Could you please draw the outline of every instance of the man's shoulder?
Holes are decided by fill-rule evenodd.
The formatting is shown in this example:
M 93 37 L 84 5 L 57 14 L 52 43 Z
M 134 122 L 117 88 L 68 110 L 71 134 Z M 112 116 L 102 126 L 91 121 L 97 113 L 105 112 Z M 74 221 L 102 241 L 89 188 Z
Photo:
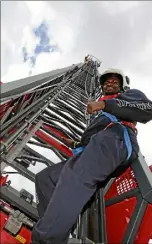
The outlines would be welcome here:
M 141 90 L 133 88 L 134 89 L 130 89 L 123 93 L 126 94 L 144 94 Z
M 145 99 L 147 99 L 146 95 L 141 91 L 138 89 L 130 89 L 126 91 L 127 92 L 122 93 L 118 96 L 118 100 L 119 98 L 122 99 L 126 97 L 135 98 L 136 98 L 140 100 Z

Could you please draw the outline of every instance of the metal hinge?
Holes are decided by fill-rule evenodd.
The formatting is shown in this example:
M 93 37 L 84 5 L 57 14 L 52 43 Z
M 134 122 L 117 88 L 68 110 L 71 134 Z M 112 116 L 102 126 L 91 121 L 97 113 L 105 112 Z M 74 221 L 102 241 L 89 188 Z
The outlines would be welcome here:
M 22 226 L 22 223 L 24 222 L 21 221 L 22 217 L 20 218 L 21 213 L 19 212 L 21 211 L 16 210 L 18 211 L 14 211 L 14 213 L 8 217 L 7 221 L 5 225 L 5 229 L 14 235 L 16 235 L 20 230 Z
M 22 213 L 18 210 L 14 211 L 13 210 L 11 214 L 8 218 L 6 224 L 5 223 L 4 229 L 10 232 L 11 234 L 16 235 L 17 235 L 17 234 L 20 230 L 22 226 L 22 224 L 28 225 L 28 226 L 32 228 L 34 224 L 35 223 L 33 223 Z

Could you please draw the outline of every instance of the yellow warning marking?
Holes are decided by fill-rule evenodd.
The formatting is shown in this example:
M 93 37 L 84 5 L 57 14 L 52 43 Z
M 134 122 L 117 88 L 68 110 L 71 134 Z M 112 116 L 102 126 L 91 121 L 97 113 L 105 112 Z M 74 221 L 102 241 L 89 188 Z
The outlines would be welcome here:
M 26 244 L 26 239 L 19 235 L 17 235 L 16 238 L 17 240 L 24 244 L 25 242 Z

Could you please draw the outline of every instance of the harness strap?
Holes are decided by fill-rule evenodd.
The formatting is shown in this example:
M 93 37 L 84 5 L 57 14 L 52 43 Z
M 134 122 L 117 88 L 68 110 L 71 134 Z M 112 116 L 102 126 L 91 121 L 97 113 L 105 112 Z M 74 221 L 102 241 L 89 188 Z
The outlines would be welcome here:
M 73 155 L 76 155 L 83 151 L 85 148 L 85 146 L 80 146 L 82 147 L 78 147 L 73 149 L 72 150 Z
M 126 146 L 127 146 L 128 154 L 128 155 L 127 159 L 128 161 L 131 156 L 133 149 L 132 150 L 132 145 L 128 131 L 126 127 L 122 125 L 124 129 L 124 138 Z
M 107 130 L 106 129 L 114 124 L 116 124 L 116 123 L 121 125 L 123 127 L 124 131 L 124 139 L 127 149 L 128 153 L 127 160 L 129 159 L 132 153 L 132 146 L 129 134 L 127 128 L 120 122 L 118 120 L 116 117 L 116 116 L 110 114 L 106 112 L 102 112 L 102 114 L 109 118 L 111 121 L 110 125 L 109 123 L 108 126 L 103 130 Z
M 102 111 L 102 113 L 101 111 L 102 115 L 104 115 L 110 119 L 112 123 L 113 122 L 114 123 L 119 122 L 117 118 L 115 118 L 117 117 L 109 113 L 105 112 Z

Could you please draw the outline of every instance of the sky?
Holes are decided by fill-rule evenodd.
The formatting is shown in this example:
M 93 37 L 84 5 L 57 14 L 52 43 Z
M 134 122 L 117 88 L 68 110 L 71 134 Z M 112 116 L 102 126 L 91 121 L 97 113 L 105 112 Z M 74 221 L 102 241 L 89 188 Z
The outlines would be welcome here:
M 106 69 L 111 67 L 122 69 L 129 77 L 131 81 L 131 88 L 136 88 L 144 92 L 148 98 L 152 100 L 152 8 L 152 1 L 55 1 L 2 1 L 1 6 L 1 82 L 8 82 L 33 75 L 68 66 L 77 63 L 82 62 L 87 54 L 92 54 L 103 62 L 99 70 L 101 74 Z M 145 125 L 141 124 L 138 125 L 138 139 L 141 150 L 148 164 L 152 164 L 152 121 Z M 13 184 L 17 187 L 19 180 L 15 180 Z M 32 192 L 34 192 L 34 186 L 32 186 Z M 32 166 L 34 171 L 38 170 Z M 28 185 L 29 189 L 31 189 L 31 185 Z

